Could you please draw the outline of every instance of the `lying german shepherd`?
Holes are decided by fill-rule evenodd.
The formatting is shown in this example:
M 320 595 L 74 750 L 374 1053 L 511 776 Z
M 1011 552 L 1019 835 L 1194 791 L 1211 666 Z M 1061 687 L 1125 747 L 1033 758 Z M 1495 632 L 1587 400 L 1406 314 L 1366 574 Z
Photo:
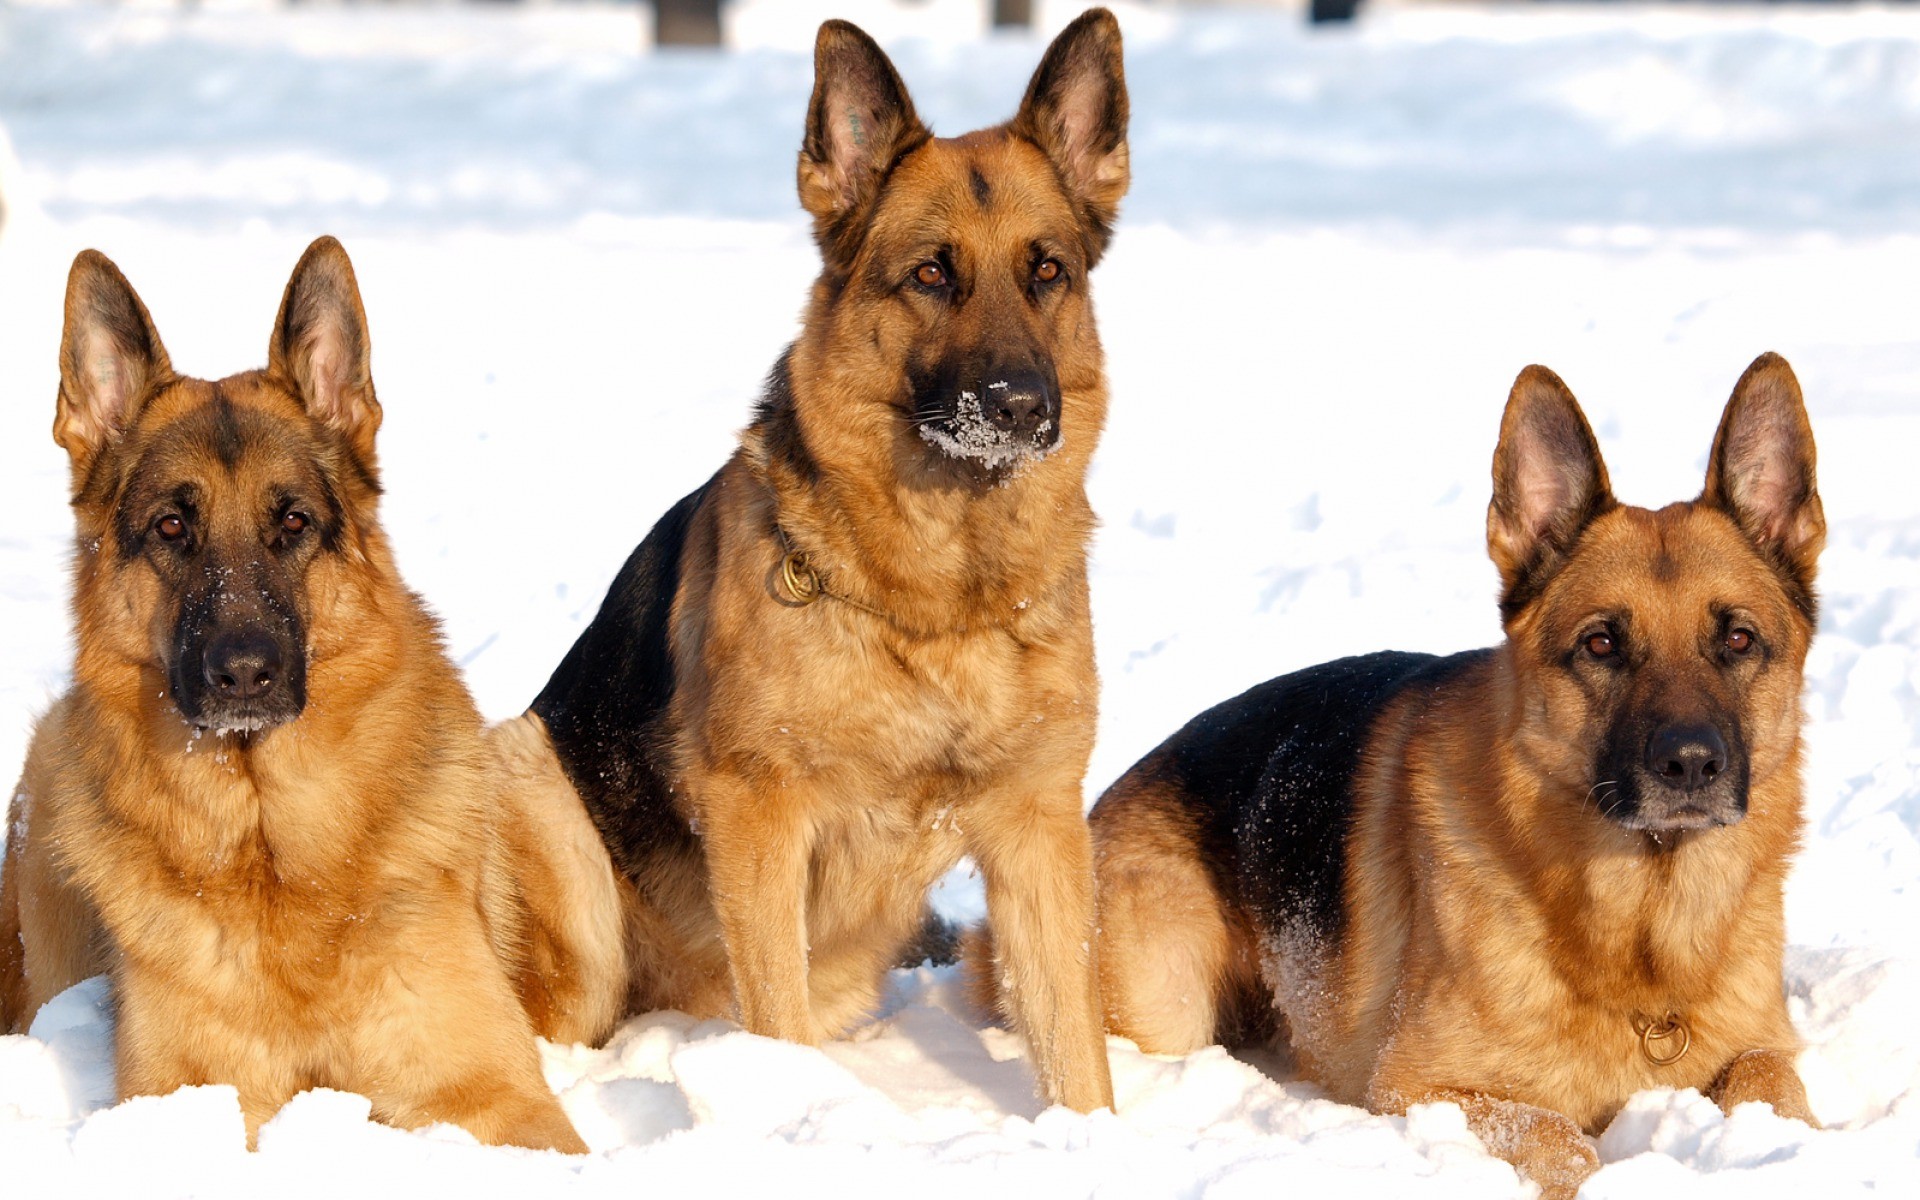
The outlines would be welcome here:
M 627 562 L 595 618 L 525 716 L 499 733 L 529 789 L 584 799 L 623 879 L 631 958 L 629 1007 L 738 1016 L 750 1031 L 807 1043 L 839 1034 L 874 1007 L 885 972 L 920 929 L 927 889 L 965 853 L 978 860 L 1001 932 L 1002 970 L 1047 1098 L 1084 1110 L 1112 1104 L 1092 959 L 1093 875 L 1081 794 L 1097 703 L 1085 567 L 1092 520 L 1083 480 L 1103 423 L 1107 391 L 1088 289 L 1128 180 L 1121 36 L 1113 16 L 1097 8 L 1081 16 L 1050 46 L 1010 124 L 946 140 L 931 137 L 888 58 L 861 30 L 840 21 L 822 26 L 798 183 L 824 259 L 800 336 L 775 368 L 738 452 L 709 482 L 669 511 Z
M 527 1004 L 552 1036 L 594 1036 L 614 1018 L 571 993 L 573 895 L 592 881 L 569 862 L 564 821 L 517 814 L 474 707 L 423 604 L 403 586 L 376 518 L 375 434 L 382 414 L 371 383 L 365 315 L 347 254 L 331 238 L 314 242 L 291 275 L 271 338 L 268 367 L 211 382 L 176 375 L 145 307 L 111 261 L 91 250 L 76 258 L 68 286 L 55 438 L 71 457 L 76 522 L 74 685 L 39 722 L 13 806 L 0 903 L 0 1029 L 23 1030 L 51 996 L 89 975 L 110 972 L 118 1004 L 116 1047 L 120 1095 L 161 1094 L 192 1083 L 236 1085 L 250 1137 L 295 1092 L 322 1085 L 365 1093 L 379 1119 L 403 1126 L 455 1121 L 483 1140 L 578 1152 L 586 1149 L 544 1081 Z
M 1545 368 L 1529 367 L 1513 386 L 1496 455 L 1488 542 L 1503 583 L 1504 645 L 1449 657 L 1381 652 L 1279 677 L 1201 715 L 1128 771 L 1092 813 L 1099 883 L 1100 967 L 1110 1029 L 1160 1053 L 1286 1033 L 1301 1072 L 1340 1100 L 1391 1113 L 1424 1101 L 1455 1100 L 1480 1138 L 1554 1195 L 1569 1195 L 1598 1162 L 1581 1131 L 1598 1132 L 1636 1090 L 1659 1086 L 1706 1088 L 1725 1108 L 1754 1099 L 1810 1122 L 1782 989 L 1782 883 L 1800 826 L 1801 670 L 1815 624 L 1814 571 L 1825 535 L 1811 430 L 1789 365 L 1767 354 L 1742 376 L 1723 417 L 1701 497 L 1653 512 L 1616 503 L 1594 438 L 1570 391 Z

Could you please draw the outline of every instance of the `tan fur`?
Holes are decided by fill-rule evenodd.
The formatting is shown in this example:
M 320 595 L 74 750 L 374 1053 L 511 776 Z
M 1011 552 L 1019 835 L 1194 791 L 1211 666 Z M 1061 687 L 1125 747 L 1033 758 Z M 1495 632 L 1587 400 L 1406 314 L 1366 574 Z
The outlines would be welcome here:
M 1124 155 L 1086 158 L 1098 181 L 1083 211 L 1028 125 L 1016 124 L 951 139 L 928 139 L 871 41 L 835 22 L 821 31 L 815 109 L 827 123 L 802 156 L 800 184 L 828 258 L 788 361 L 792 407 L 758 418 L 691 516 L 671 607 L 673 691 L 666 721 L 673 806 L 697 835 L 697 852 L 657 852 L 624 885 L 634 1011 L 672 1006 L 704 1017 L 736 1015 L 751 1032 L 809 1043 L 839 1035 L 875 1009 L 885 972 L 921 925 L 928 888 L 966 854 L 978 862 L 1000 930 L 1000 961 L 1046 1097 L 1082 1110 L 1112 1105 L 1092 959 L 1093 875 L 1081 793 L 1098 704 L 1085 567 L 1093 520 L 1083 483 L 1105 416 L 1107 386 L 1084 278 L 1105 240 L 1086 212 L 1108 219 L 1125 183 Z M 1063 441 L 1052 453 L 993 481 L 970 480 L 922 440 L 905 410 L 909 366 L 959 346 L 1042 345 L 1058 375 Z M 941 244 L 976 279 L 969 303 L 948 309 L 901 293 L 901 283 Z M 1098 11 L 1061 38 L 1074 37 L 1118 83 L 1119 32 L 1110 15 Z M 1058 257 L 1077 282 L 1043 306 L 1024 290 L 1036 243 Z M 803 606 L 781 584 L 780 563 L 790 548 L 803 551 L 832 595 Z M 899 142 L 898 161 L 864 157 Z M 859 105 L 851 134 L 837 122 Z
M 1177 806 L 1154 802 L 1155 780 L 1127 778 L 1104 798 L 1113 817 L 1096 831 L 1094 849 L 1100 931 L 1097 965 L 1108 1030 L 1146 1047 L 1200 1047 L 1221 1039 L 1251 1043 L 1273 1034 L 1272 1008 L 1264 1002 L 1247 1003 L 1260 987 L 1256 937 L 1241 912 L 1226 903 L 1214 871 L 1199 854 L 1192 816 Z M 992 930 L 983 924 L 967 931 L 961 949 L 970 997 L 984 1011 L 1001 1011 L 1004 1006 L 1004 983 L 987 968 L 995 960 Z
M 1303 1073 L 1339 1100 L 1390 1113 L 1424 1101 L 1456 1101 L 1491 1150 L 1515 1163 L 1551 1197 L 1570 1197 L 1599 1161 L 1581 1133 L 1598 1133 L 1637 1090 L 1699 1087 L 1724 1105 L 1764 1101 L 1784 1115 L 1813 1121 L 1792 1062 L 1797 1043 L 1784 1001 L 1782 885 L 1801 825 L 1800 680 L 1814 625 L 1789 584 L 1809 587 L 1823 529 L 1804 414 L 1786 363 L 1768 355 L 1744 376 L 1724 420 L 1703 498 L 1650 512 L 1613 503 L 1595 452 L 1593 476 L 1556 475 L 1591 437 L 1560 382 L 1535 367 L 1517 383 L 1503 440 L 1490 542 L 1509 589 L 1539 588 L 1508 620 L 1504 645 L 1442 686 L 1403 692 L 1373 717 L 1355 782 L 1344 886 L 1345 934 L 1333 948 L 1275 945 L 1264 982 L 1235 969 L 1241 905 L 1211 876 L 1194 820 L 1200 805 L 1149 756 L 1104 796 L 1093 816 L 1109 1028 L 1156 1052 L 1187 1053 L 1233 1031 L 1218 1015 L 1236 1003 L 1276 1005 Z M 1752 756 L 1748 812 L 1733 826 L 1650 834 L 1598 817 L 1592 764 L 1613 714 L 1565 665 L 1593 613 L 1628 613 L 1634 653 L 1648 656 L 1627 710 L 1716 704 L 1736 709 Z M 1730 675 L 1708 655 L 1727 604 L 1758 632 L 1771 658 L 1751 676 Z M 1679 1062 L 1659 1067 L 1643 1056 L 1635 1022 L 1674 1012 L 1689 1022 L 1693 1046 Z M 1554 452 L 1507 456 L 1541 406 L 1573 414 Z M 1730 438 L 1745 430 L 1789 449 L 1768 458 L 1765 445 L 1726 461 Z M 1772 426 L 1752 415 L 1766 404 L 1780 415 Z
M 914 489 L 917 446 L 895 451 L 884 427 L 836 446 L 824 436 L 811 447 L 824 472 L 818 484 L 784 476 L 751 439 L 726 467 L 694 520 L 675 606 L 677 763 L 705 852 L 707 879 L 650 880 L 643 971 L 636 985 L 638 1006 L 728 1011 L 737 988 L 741 1021 L 754 1031 L 806 1042 L 837 1035 L 874 1006 L 883 972 L 919 923 L 926 890 L 964 853 L 974 854 L 988 880 L 989 903 L 1046 932 L 1018 952 L 1035 990 L 1052 989 L 1035 1019 L 1051 1026 L 1091 999 L 1084 940 L 1091 923 L 1091 872 L 1079 796 L 1098 703 L 1085 580 L 1085 542 L 1093 524 L 1081 483 L 1106 402 L 1097 346 L 1087 326 L 1079 359 L 1060 359 L 1067 445 L 1009 485 L 979 495 Z M 849 343 L 877 324 L 898 353 L 912 333 L 879 306 L 830 324 L 820 295 L 792 359 L 796 389 L 859 396 L 899 369 Z M 811 557 L 833 589 L 884 611 L 882 618 L 829 598 L 803 608 L 781 604 L 773 585 L 784 550 L 776 524 Z M 1104 1078 L 1104 1057 L 1091 1024 L 1062 1038 L 1052 1069 L 1084 1079 Z M 1038 155 L 996 146 L 956 157 L 1006 160 L 1026 171 L 1046 169 Z M 1100 1087 L 1054 1095 L 1087 1108 L 1111 1101 Z M 903 165 L 896 189 L 923 173 Z
M 615 1015 L 614 1000 L 579 996 L 566 972 L 591 953 L 574 946 L 577 898 L 592 882 L 574 877 L 575 836 L 510 790 L 432 617 L 401 581 L 375 515 L 371 447 L 379 410 L 364 371 L 364 318 L 344 250 L 322 238 L 297 267 L 274 339 L 274 366 L 212 383 L 173 375 L 162 351 L 86 378 L 87 364 L 113 358 L 114 322 L 95 316 L 133 293 L 104 257 L 82 255 L 70 286 L 59 434 L 75 458 L 75 684 L 39 722 L 13 806 L 0 928 L 18 929 L 22 955 L 0 962 L 0 1026 L 23 1032 L 47 999 L 90 974 L 109 973 L 116 993 L 118 1089 L 123 1098 L 211 1082 L 237 1086 L 250 1137 L 295 1092 L 323 1085 L 367 1094 L 379 1119 L 405 1127 L 450 1120 L 486 1141 L 582 1153 L 585 1147 L 545 1084 L 524 997 L 551 1036 L 597 1038 Z M 178 604 L 149 551 L 121 552 L 121 498 L 146 473 L 192 480 L 204 536 L 246 547 L 259 497 L 317 470 L 340 497 L 339 550 L 312 554 L 297 583 L 306 641 L 307 705 L 292 721 L 258 733 L 200 732 L 171 700 L 165 658 Z M 219 404 L 276 436 L 248 438 L 235 459 L 177 431 Z M 311 287 L 350 307 L 304 326 L 296 285 Z M 122 321 L 120 352 L 141 333 Z M 359 347 L 360 372 L 336 355 Z
M 510 892 L 517 910 L 524 915 L 525 936 L 508 961 L 521 1000 L 540 1036 L 554 1042 L 599 1044 L 623 1015 L 628 968 L 620 884 L 598 834 L 557 765 L 538 719 L 523 716 L 491 727 L 486 736 L 503 776 L 498 796 L 496 852 L 489 863 L 488 889 Z

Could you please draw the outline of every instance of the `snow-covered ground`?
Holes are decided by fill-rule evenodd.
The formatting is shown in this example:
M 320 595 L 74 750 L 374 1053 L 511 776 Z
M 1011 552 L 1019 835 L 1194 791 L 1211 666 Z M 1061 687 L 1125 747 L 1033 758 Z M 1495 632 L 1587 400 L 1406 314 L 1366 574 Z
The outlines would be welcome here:
M 1915 1193 L 1920 1165 L 1920 486 L 1920 13 L 1909 9 L 1375 8 L 1355 30 L 1310 35 L 1286 14 L 1126 7 L 1136 186 L 1096 285 L 1115 398 L 1091 487 L 1104 522 L 1093 569 L 1104 710 L 1088 797 L 1199 708 L 1280 671 L 1367 648 L 1462 649 L 1499 636 L 1482 536 L 1490 457 L 1506 386 L 1524 363 L 1547 362 L 1582 396 L 1624 499 L 1655 504 L 1697 492 L 1714 423 L 1734 378 L 1760 350 L 1782 351 L 1801 373 L 1819 440 L 1829 532 L 1821 632 L 1809 667 L 1809 834 L 1790 886 L 1789 986 L 1820 1134 L 1751 1109 L 1727 1119 L 1692 1093 L 1642 1095 L 1605 1139 L 1589 1196 Z M 65 671 L 66 462 L 49 437 L 64 270 L 90 244 L 115 257 L 147 300 L 180 369 L 213 375 L 259 363 L 284 276 L 313 235 L 337 233 L 355 257 L 374 329 L 389 524 L 409 580 L 434 602 L 489 714 L 515 713 L 534 694 L 650 522 L 719 463 L 795 318 L 815 263 L 791 188 L 817 6 L 786 0 L 731 3 L 737 52 L 643 54 L 632 8 L 569 7 L 259 11 L 0 7 L 0 601 L 0 764 L 12 764 Z M 454 1129 L 406 1135 L 366 1123 L 364 1101 L 318 1092 L 291 1104 L 248 1156 L 232 1094 L 216 1087 L 111 1107 L 111 1023 L 97 982 L 68 993 L 26 1038 L 0 1038 L 0 1193 L 10 1196 L 731 1191 L 1047 1195 L 1522 1195 L 1447 1107 L 1387 1120 L 1327 1102 L 1274 1067 L 1213 1051 L 1166 1061 L 1113 1042 L 1119 1115 L 1040 1110 L 1016 1041 L 966 1010 L 950 972 L 901 973 L 887 1011 L 853 1039 L 812 1051 L 663 1013 L 629 1023 L 605 1049 L 550 1048 L 549 1076 L 596 1154 L 584 1160 L 480 1148 Z M 849 0 L 833 9 L 881 32 L 935 128 L 956 131 L 1007 116 L 1040 50 L 1039 37 L 987 35 L 978 0 Z M 945 898 L 963 912 L 978 898 L 963 880 Z M 1076 6 L 1041 3 L 1048 33 Z

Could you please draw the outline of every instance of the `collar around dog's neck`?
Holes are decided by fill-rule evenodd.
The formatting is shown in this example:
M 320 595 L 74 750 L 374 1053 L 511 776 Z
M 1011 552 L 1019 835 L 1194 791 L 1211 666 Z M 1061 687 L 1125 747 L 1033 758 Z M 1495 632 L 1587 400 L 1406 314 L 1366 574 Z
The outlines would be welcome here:
M 805 607 L 824 597 L 836 600 L 880 619 L 894 621 L 889 614 L 843 593 L 831 589 L 804 550 L 798 549 L 783 527 L 775 523 L 774 530 L 783 550 L 779 580 L 786 593 L 784 599 L 776 594 L 776 598 L 797 607 Z

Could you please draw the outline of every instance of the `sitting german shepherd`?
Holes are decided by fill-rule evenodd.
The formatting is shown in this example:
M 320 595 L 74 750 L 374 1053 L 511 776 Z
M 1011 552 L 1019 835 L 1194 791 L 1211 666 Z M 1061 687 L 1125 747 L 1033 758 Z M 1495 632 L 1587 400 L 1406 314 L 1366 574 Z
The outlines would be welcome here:
M 1513 386 L 1494 463 L 1488 542 L 1503 583 L 1504 645 L 1448 657 L 1380 652 L 1278 677 L 1199 716 L 1115 782 L 1092 813 L 1099 885 L 1100 967 L 1110 1029 L 1157 1053 L 1286 1034 L 1301 1072 L 1340 1100 L 1392 1113 L 1426 1101 L 1457 1101 L 1480 1138 L 1554 1196 L 1569 1196 L 1598 1163 L 1582 1132 L 1600 1131 L 1634 1091 L 1659 1086 L 1704 1088 L 1725 1108 L 1754 1099 L 1810 1122 L 1782 988 L 1782 883 L 1801 823 L 1801 670 L 1815 626 L 1814 571 L 1825 533 L 1811 430 L 1788 363 L 1767 354 L 1740 379 L 1720 425 L 1701 497 L 1651 512 L 1614 501 L 1594 436 L 1569 390 L 1545 368 L 1529 367 Z
M 582 1153 L 586 1148 L 543 1079 L 529 1008 L 551 1037 L 595 1037 L 615 1016 L 570 992 L 572 896 L 593 879 L 569 861 L 565 820 L 516 813 L 471 701 L 423 604 L 403 586 L 376 518 L 375 400 L 364 311 L 346 252 L 330 237 L 313 243 L 291 275 L 271 338 L 268 367 L 211 382 L 176 375 L 145 307 L 111 261 L 91 250 L 75 259 L 66 300 L 55 439 L 70 454 L 76 524 L 74 685 L 39 722 L 14 800 L 0 900 L 0 1030 L 24 1031 L 44 1002 L 82 978 L 109 972 L 116 993 L 118 1090 L 123 1097 L 216 1082 L 236 1086 L 250 1136 L 295 1092 L 323 1085 L 367 1094 L 378 1118 L 403 1127 L 454 1121 L 485 1141 Z
M 631 957 L 629 1007 L 736 1016 L 753 1032 L 808 1043 L 839 1034 L 874 1007 L 885 972 L 920 930 L 928 888 L 965 853 L 983 870 L 1014 1012 L 1048 1099 L 1084 1110 L 1112 1104 L 1092 961 L 1093 873 L 1081 798 L 1097 703 L 1085 566 L 1092 519 L 1083 481 L 1103 423 L 1107 392 L 1088 288 L 1128 181 L 1125 92 L 1118 22 L 1098 8 L 1081 16 L 1049 47 L 1012 122 L 950 140 L 930 136 L 889 59 L 861 30 L 837 20 L 821 27 L 798 183 L 824 259 L 799 338 L 777 365 L 736 455 L 660 521 L 625 565 L 597 615 L 524 717 L 498 733 L 529 787 L 584 800 L 623 880 Z

